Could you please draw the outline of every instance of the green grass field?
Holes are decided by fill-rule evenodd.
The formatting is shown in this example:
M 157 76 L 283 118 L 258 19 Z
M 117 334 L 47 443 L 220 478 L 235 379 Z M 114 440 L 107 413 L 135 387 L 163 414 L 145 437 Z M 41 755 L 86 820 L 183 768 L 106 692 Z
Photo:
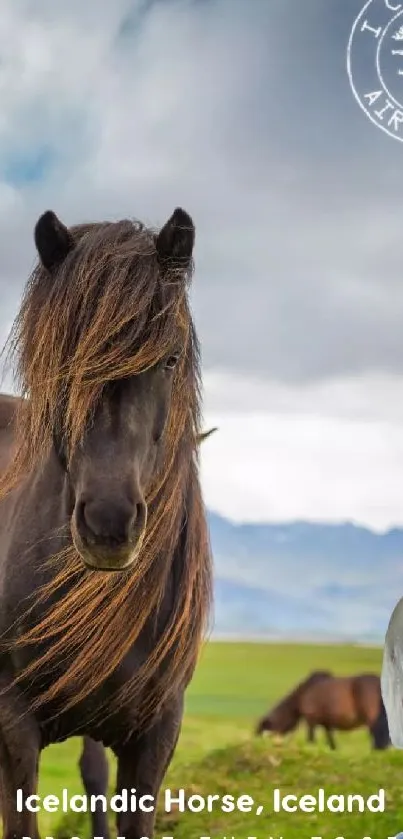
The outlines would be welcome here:
M 337 735 L 338 751 L 332 754 L 328 749 L 321 731 L 316 745 L 308 745 L 303 729 L 279 743 L 267 738 L 258 740 L 252 735 L 256 718 L 313 668 L 328 668 L 339 675 L 367 671 L 380 672 L 381 650 L 342 646 L 285 645 L 210 643 L 205 649 L 187 696 L 186 713 L 179 745 L 163 787 L 184 787 L 189 793 L 214 794 L 249 795 L 264 808 L 261 816 L 239 812 L 164 813 L 161 809 L 158 816 L 156 837 L 173 836 L 177 839 L 198 839 L 202 836 L 210 836 L 214 839 L 246 839 L 254 836 L 258 839 L 309 839 L 313 837 L 355 839 L 386 839 L 403 828 L 403 772 L 400 779 L 403 754 L 393 749 L 378 753 L 371 752 L 367 731 Z M 270 813 L 271 793 L 276 786 L 286 793 L 315 795 L 321 786 L 328 793 L 362 794 L 366 797 L 384 787 L 386 794 L 386 809 L 384 813 Z M 65 744 L 51 747 L 42 755 L 40 794 L 57 794 L 65 786 L 72 794 L 82 792 L 77 764 L 80 748 L 80 740 L 72 740 Z M 88 817 L 68 815 L 63 822 L 57 815 L 41 813 L 42 835 L 87 839 L 91 835 Z

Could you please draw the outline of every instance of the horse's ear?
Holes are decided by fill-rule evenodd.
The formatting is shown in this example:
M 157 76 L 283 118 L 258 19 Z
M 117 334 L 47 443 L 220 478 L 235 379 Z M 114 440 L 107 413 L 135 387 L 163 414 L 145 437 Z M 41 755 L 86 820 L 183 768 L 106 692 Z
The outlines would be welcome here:
M 192 257 L 195 238 L 195 228 L 192 219 L 187 212 L 177 207 L 169 219 L 161 229 L 155 240 L 156 248 L 160 262 L 163 264 L 167 263 L 177 267 L 186 268 Z
M 198 446 L 199 445 L 204 441 L 211 435 L 217 431 L 217 427 L 214 427 L 205 432 L 202 432 L 196 436 L 196 440 Z
M 42 214 L 35 225 L 34 234 L 35 243 L 42 265 L 49 271 L 51 271 L 63 262 L 67 255 L 74 248 L 74 241 L 71 234 L 65 225 L 61 222 L 53 211 L 49 210 Z

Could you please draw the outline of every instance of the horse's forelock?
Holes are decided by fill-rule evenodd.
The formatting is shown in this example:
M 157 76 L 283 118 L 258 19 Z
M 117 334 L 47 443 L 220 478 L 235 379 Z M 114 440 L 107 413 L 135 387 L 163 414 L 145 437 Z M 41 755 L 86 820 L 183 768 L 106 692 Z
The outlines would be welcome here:
M 29 398 L 30 410 L 21 417 L 19 438 L 22 447 L 20 457 L 29 469 L 49 443 L 51 428 L 61 417 L 64 425 L 62 431 L 72 451 L 82 435 L 86 424 L 100 398 L 106 382 L 125 378 L 153 366 L 179 345 L 183 351 L 174 379 L 173 404 L 176 421 L 171 430 L 179 441 L 193 420 L 197 431 L 199 419 L 198 352 L 186 294 L 186 281 L 191 275 L 194 228 L 182 230 L 188 216 L 182 211 L 176 211 L 158 235 L 140 223 L 127 220 L 111 223 L 82 224 L 67 230 L 53 213 L 47 212 L 37 223 L 35 234 L 40 259 L 29 281 L 10 339 L 10 351 L 14 358 L 21 395 Z M 187 403 L 191 411 L 178 418 L 178 405 Z

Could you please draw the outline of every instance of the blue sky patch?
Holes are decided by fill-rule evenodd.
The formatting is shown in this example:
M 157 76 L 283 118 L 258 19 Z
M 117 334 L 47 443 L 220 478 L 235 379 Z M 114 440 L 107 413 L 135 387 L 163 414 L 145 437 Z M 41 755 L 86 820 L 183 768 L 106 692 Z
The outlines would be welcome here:
M 3 180 L 17 187 L 41 182 L 47 178 L 55 160 L 55 155 L 53 151 L 47 147 L 42 148 L 22 151 L 8 156 L 0 169 L 1 175 Z

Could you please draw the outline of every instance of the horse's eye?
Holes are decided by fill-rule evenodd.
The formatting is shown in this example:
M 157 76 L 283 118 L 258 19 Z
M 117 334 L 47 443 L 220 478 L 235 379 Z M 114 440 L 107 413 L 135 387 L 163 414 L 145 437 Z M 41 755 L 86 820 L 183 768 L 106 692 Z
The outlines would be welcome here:
M 179 354 L 173 354 L 165 359 L 164 364 L 164 369 L 169 370 L 173 370 L 176 366 L 178 362 L 179 358 Z

